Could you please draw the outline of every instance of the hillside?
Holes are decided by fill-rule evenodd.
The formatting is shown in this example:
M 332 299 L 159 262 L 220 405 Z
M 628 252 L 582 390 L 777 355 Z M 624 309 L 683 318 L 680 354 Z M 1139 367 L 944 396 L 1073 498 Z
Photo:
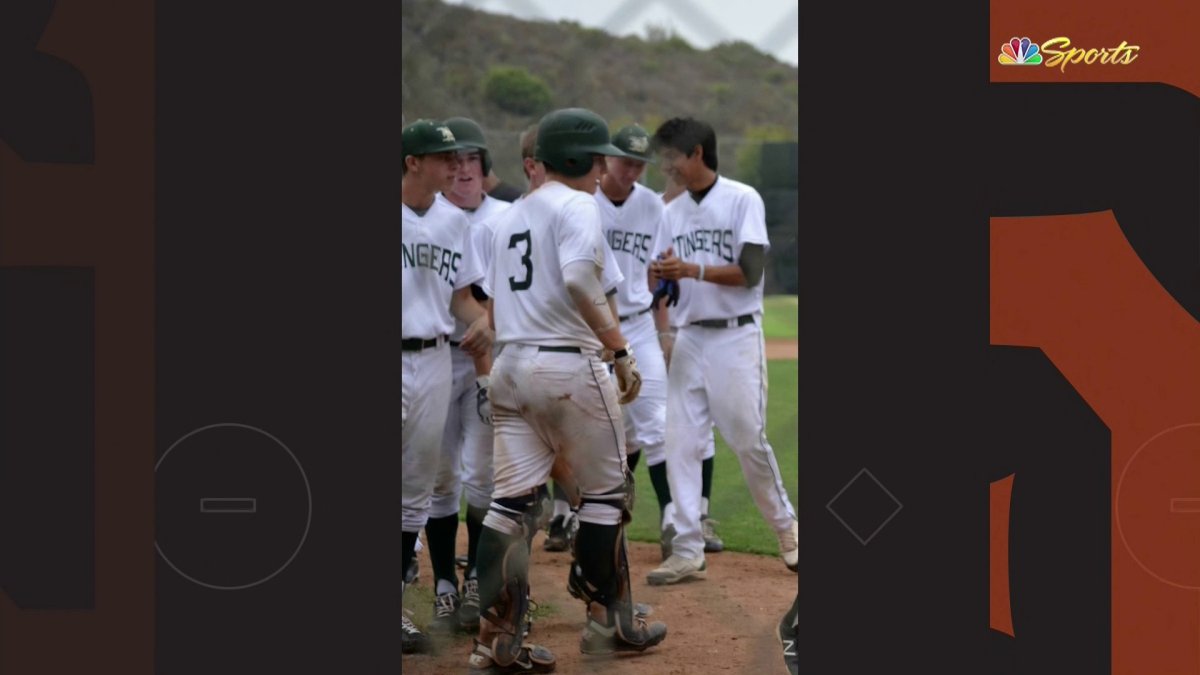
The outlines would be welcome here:
M 571 22 L 532 22 L 432 0 L 403 0 L 402 93 L 406 120 L 467 115 L 499 135 L 515 134 L 553 107 L 582 106 L 596 110 L 615 126 L 636 121 L 650 128 L 672 115 L 693 115 L 713 124 L 722 140 L 745 136 L 768 140 L 793 140 L 798 123 L 798 73 L 795 67 L 782 63 L 743 42 L 727 43 L 703 52 L 670 35 L 658 35 L 649 40 L 635 37 L 618 37 Z M 499 66 L 517 67 L 546 82 L 550 98 L 526 113 L 500 107 L 485 92 L 489 69 Z M 721 153 L 724 164 L 732 164 L 734 157 Z M 502 176 L 508 178 L 503 166 L 497 166 Z

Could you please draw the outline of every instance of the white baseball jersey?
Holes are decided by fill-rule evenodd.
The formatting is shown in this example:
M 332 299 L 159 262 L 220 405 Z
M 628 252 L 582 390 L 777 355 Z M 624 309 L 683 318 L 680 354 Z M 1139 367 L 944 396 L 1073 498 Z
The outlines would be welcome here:
M 485 196 L 479 207 L 472 211 L 462 209 L 448 200 L 443 194 L 439 193 L 436 198 L 452 208 L 457 209 L 466 215 L 469 223 L 466 248 L 481 278 L 470 283 L 480 284 L 490 265 L 491 256 L 490 245 L 491 230 L 487 223 L 511 207 L 510 203 Z M 461 341 L 467 329 L 467 324 L 455 318 L 455 326 L 450 339 L 457 342 Z
M 578 347 L 587 351 L 599 351 L 603 346 L 581 316 L 566 287 L 562 271 L 564 265 L 583 260 L 604 268 L 604 244 L 599 209 L 592 196 L 551 180 L 505 212 L 494 222 L 493 263 L 483 288 L 492 297 L 497 342 Z
M 604 256 L 605 260 L 601 278 L 602 287 L 606 294 L 616 291 L 624 280 L 624 277 L 614 255 L 611 250 L 606 249 Z M 491 247 L 491 240 L 490 238 L 483 244 L 478 245 L 490 249 Z M 522 195 L 511 204 L 515 205 L 521 202 L 526 195 Z M 488 267 L 485 268 L 485 276 L 490 267 L 490 258 L 488 258 Z M 494 235 L 494 225 L 489 222 L 489 226 L 493 228 L 492 232 L 488 237 Z
M 744 243 L 758 244 L 769 250 L 763 199 L 752 187 L 719 175 L 716 182 L 698 205 L 690 194 L 682 194 L 665 207 L 663 213 L 664 240 L 660 244 L 661 251 L 673 246 L 675 255 L 686 262 L 701 263 L 709 267 L 737 264 Z M 762 314 L 763 279 L 751 288 L 727 286 L 686 278 L 680 280 L 680 300 L 670 313 L 672 325 L 678 327 L 704 319 L 728 319 L 747 314 Z
M 617 305 L 619 314 L 623 316 L 632 315 L 648 308 L 653 296 L 647 282 L 647 269 L 661 241 L 665 239 L 662 235 L 662 214 L 664 206 L 660 197 L 651 190 L 635 182 L 632 191 L 621 206 L 616 206 L 599 188 L 594 195 L 600 208 L 605 237 L 625 279 L 618 288 Z
M 452 293 L 480 280 L 484 274 L 467 249 L 468 221 L 462 210 L 436 198 L 429 210 L 422 217 L 404 204 L 402 209 L 402 337 L 428 339 L 451 333 L 454 328 L 454 318 L 449 310 Z

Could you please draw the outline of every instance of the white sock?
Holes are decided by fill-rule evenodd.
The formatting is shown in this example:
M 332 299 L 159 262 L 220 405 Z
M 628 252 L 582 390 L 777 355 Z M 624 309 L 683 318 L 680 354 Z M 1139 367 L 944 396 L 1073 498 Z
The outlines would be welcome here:
M 662 531 L 666 529 L 668 525 L 674 525 L 675 502 L 670 502 L 664 507 L 661 526 Z
M 554 506 L 553 517 L 567 516 L 571 511 L 569 502 L 561 500 L 554 500 Z
M 702 516 L 707 517 L 709 513 L 709 499 L 702 497 L 702 508 L 701 510 Z
M 439 595 L 447 593 L 457 593 L 457 589 L 452 582 L 446 579 L 439 579 L 437 583 L 437 588 L 436 593 Z

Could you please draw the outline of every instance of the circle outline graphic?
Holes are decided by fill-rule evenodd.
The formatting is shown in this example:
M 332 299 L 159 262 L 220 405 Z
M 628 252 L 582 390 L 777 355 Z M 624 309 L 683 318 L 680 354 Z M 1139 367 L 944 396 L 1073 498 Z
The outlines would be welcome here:
M 1128 460 L 1122 470 L 1116 486 L 1114 501 L 1114 514 L 1118 533 L 1125 550 L 1139 567 L 1153 578 L 1167 585 L 1185 590 L 1194 591 L 1200 590 L 1200 586 L 1191 586 L 1173 581 L 1151 569 L 1134 551 L 1132 546 L 1127 539 L 1121 521 L 1121 512 L 1120 507 L 1122 487 L 1129 469 L 1141 453 L 1158 439 L 1173 432 L 1188 428 L 1200 427 L 1200 423 L 1193 422 L 1179 424 L 1162 430 L 1143 442 Z
M 305 543 L 311 526 L 313 503 L 311 487 L 304 468 L 293 452 L 279 439 L 263 429 L 250 425 L 233 422 L 225 422 L 207 425 L 193 430 L 175 441 L 155 464 L 155 474 L 163 462 L 176 447 L 189 438 L 201 432 L 217 428 L 238 428 L 250 430 L 263 435 L 272 440 L 287 453 L 299 470 L 306 489 L 307 501 L 307 515 L 304 531 L 299 542 L 289 558 L 277 569 L 266 577 L 250 583 L 236 586 L 227 586 L 208 583 L 190 576 L 173 563 L 161 548 L 156 537 L 155 542 L 156 551 L 166 564 L 182 577 L 198 585 L 215 590 L 231 591 L 248 589 L 265 583 L 284 571 L 296 558 Z

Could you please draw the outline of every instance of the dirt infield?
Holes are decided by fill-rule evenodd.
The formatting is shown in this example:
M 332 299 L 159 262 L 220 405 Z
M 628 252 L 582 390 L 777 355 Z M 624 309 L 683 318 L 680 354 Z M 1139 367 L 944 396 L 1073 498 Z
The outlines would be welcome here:
M 669 631 L 666 641 L 644 653 L 605 657 L 581 656 L 578 645 L 583 623 L 584 605 L 565 591 L 569 553 L 548 553 L 542 550 L 543 533 L 535 538 L 531 578 L 532 598 L 549 611 L 535 621 L 530 641 L 548 648 L 557 656 L 557 674 L 646 675 L 693 675 L 700 673 L 772 675 L 786 673 L 774 629 L 795 598 L 797 578 L 778 558 L 727 552 L 708 555 L 708 579 L 654 588 L 645 583 L 645 575 L 660 562 L 659 546 L 631 541 L 631 574 L 635 601 L 653 605 L 652 619 L 666 622 Z M 467 659 L 472 647 L 472 637 L 464 634 L 439 638 L 439 654 L 403 656 L 404 675 L 436 675 L 467 672 Z M 420 553 L 420 586 L 428 591 L 432 582 L 427 553 Z M 465 550 L 465 527 L 459 527 L 459 551 Z
M 767 358 L 770 360 L 798 359 L 798 340 L 794 339 L 766 339 L 765 343 Z

